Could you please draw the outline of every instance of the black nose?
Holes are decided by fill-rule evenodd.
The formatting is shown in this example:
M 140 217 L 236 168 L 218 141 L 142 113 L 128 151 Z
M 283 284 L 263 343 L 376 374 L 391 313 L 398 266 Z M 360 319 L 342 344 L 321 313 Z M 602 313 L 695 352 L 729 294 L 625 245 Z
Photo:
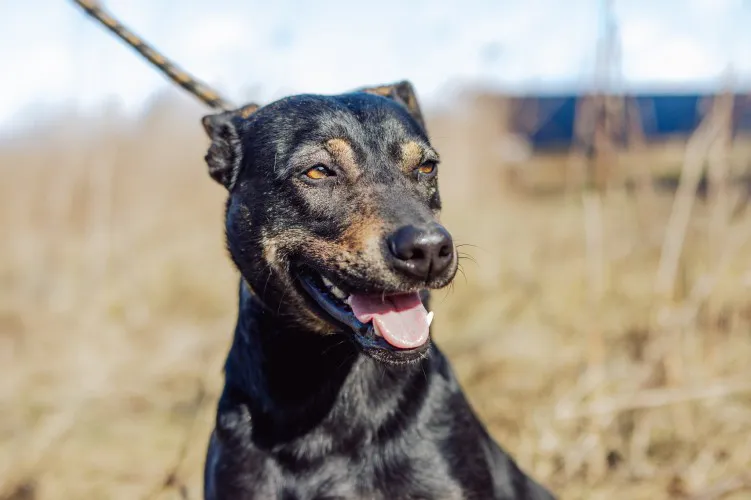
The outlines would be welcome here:
M 399 270 L 414 277 L 426 280 L 436 277 L 446 270 L 453 260 L 453 243 L 450 235 L 441 225 L 435 225 L 425 228 L 419 228 L 410 225 L 402 227 L 388 237 L 388 244 L 391 256 L 392 265 Z

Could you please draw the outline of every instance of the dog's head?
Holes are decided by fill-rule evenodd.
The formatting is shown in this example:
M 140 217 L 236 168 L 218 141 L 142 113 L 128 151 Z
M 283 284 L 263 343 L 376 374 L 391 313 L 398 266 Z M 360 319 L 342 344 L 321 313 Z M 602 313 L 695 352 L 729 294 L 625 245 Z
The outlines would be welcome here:
M 366 353 L 383 362 L 400 363 L 418 359 L 428 350 L 430 314 L 423 305 L 427 290 L 444 287 L 452 281 L 457 269 L 457 256 L 451 236 L 438 221 L 440 202 L 437 180 L 439 157 L 428 140 L 421 112 L 410 84 L 403 82 L 335 96 L 302 95 L 285 98 L 263 107 L 253 105 L 204 118 L 203 124 L 212 141 L 206 158 L 211 176 L 229 190 L 225 224 L 228 248 L 248 287 L 268 309 L 288 322 L 318 334 L 341 332 L 349 335 Z

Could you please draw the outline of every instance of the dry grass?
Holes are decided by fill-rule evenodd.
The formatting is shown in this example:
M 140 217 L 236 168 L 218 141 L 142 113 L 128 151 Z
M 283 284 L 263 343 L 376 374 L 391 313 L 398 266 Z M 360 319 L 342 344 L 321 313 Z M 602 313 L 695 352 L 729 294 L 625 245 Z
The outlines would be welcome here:
M 734 490 L 737 498 L 749 497 L 751 403 L 751 216 L 736 213 L 719 236 L 709 226 L 710 208 L 696 201 L 682 248 L 675 297 L 669 300 L 652 292 L 673 197 L 663 193 L 645 202 L 615 191 L 605 196 L 530 196 L 507 186 L 484 117 L 470 108 L 461 115 L 433 117 L 433 137 L 446 160 L 441 172 L 446 224 L 475 261 L 467 260 L 453 290 L 436 294 L 436 339 L 450 357 L 472 402 L 495 436 L 528 469 L 567 499 L 681 498 L 698 493 L 714 499 Z M 202 160 L 206 145 L 195 107 L 166 103 L 154 110 L 138 125 L 110 115 L 91 121 L 66 119 L 0 148 L 0 367 L 0 498 L 200 498 L 203 454 L 221 381 L 221 366 L 232 331 L 237 277 L 224 252 L 221 228 L 223 191 L 208 178 Z M 518 169 L 531 179 L 555 168 L 533 158 Z

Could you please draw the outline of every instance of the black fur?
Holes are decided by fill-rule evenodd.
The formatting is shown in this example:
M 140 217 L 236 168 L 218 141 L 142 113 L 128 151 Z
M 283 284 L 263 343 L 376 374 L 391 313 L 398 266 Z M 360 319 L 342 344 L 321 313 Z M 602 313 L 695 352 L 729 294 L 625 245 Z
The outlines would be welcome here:
M 383 237 L 404 224 L 436 224 L 440 203 L 436 178 L 422 175 L 400 163 L 400 143 L 421 144 L 420 162 L 436 162 L 411 87 L 402 85 L 389 92 L 387 87 L 337 96 L 294 96 L 254 111 L 207 118 L 204 123 L 213 141 L 207 159 L 213 177 L 229 189 L 226 216 L 227 243 L 232 258 L 242 275 L 237 326 L 225 367 L 226 383 L 218 407 L 216 426 L 210 440 L 205 471 L 205 499 L 222 499 L 553 499 L 544 488 L 523 473 L 508 455 L 494 443 L 467 402 L 442 352 L 430 341 L 423 350 L 399 352 L 369 346 L 358 334 L 320 310 L 299 285 L 304 267 L 326 274 L 350 291 L 390 293 L 420 290 L 427 302 L 427 289 L 444 287 L 454 277 L 456 265 L 422 283 L 389 267 L 386 248 L 369 247 L 373 223 Z M 345 139 L 357 168 L 347 174 L 320 146 L 330 139 Z M 313 182 L 302 174 L 318 163 L 337 171 L 335 177 Z

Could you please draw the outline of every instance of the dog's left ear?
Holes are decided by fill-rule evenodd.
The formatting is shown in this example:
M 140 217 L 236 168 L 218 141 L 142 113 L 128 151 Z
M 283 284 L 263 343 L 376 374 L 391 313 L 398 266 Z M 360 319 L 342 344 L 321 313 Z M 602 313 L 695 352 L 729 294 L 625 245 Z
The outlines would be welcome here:
M 361 89 L 361 91 L 386 97 L 397 101 L 406 107 L 410 114 L 420 125 L 425 130 L 425 125 L 423 117 L 417 98 L 413 85 L 408 81 L 401 81 L 392 84 L 365 88 Z
M 209 168 L 209 173 L 211 177 L 231 191 L 236 183 L 243 157 L 242 147 L 240 134 L 242 123 L 250 117 L 260 106 L 253 104 L 249 104 L 238 109 L 205 116 L 202 119 L 203 127 L 211 140 L 211 144 L 205 158 Z

